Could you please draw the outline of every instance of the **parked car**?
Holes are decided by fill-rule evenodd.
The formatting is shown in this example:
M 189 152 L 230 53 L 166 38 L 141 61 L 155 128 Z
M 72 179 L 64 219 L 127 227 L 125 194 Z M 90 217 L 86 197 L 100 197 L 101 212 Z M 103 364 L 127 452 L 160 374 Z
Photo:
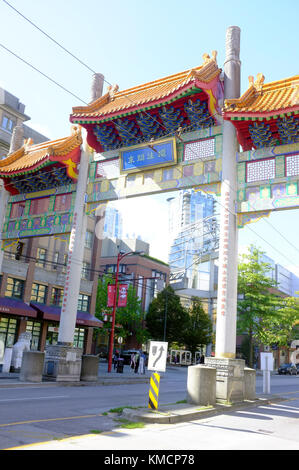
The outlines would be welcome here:
M 298 371 L 297 367 L 294 364 L 290 363 L 285 363 L 287 364 L 282 364 L 278 369 L 278 373 L 279 375 L 284 374 L 297 375 Z
M 125 350 L 121 352 L 121 357 L 124 358 L 124 363 L 125 365 L 129 365 L 130 363 L 132 353 L 139 353 L 140 351 L 136 349 L 131 349 L 129 350 Z

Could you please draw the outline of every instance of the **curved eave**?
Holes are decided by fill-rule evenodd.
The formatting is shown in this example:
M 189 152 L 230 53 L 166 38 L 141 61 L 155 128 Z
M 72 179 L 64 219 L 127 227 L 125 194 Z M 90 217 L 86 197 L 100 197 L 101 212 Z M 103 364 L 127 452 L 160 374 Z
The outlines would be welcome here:
M 299 114 L 299 107 L 288 107 L 290 108 L 285 108 L 274 110 L 269 111 L 253 112 L 223 112 L 223 118 L 227 120 L 234 121 L 244 121 L 268 119 L 277 119 L 278 117 L 282 117 L 286 115 L 295 115 Z
M 49 156 L 46 157 L 46 158 L 32 166 L 9 171 L 1 171 L 0 169 L 0 178 L 9 178 L 35 172 L 46 166 L 50 166 L 54 165 L 59 162 L 51 161 L 49 161 Z
M 125 107 L 121 106 L 111 113 L 93 113 L 82 115 L 70 114 L 70 121 L 74 123 L 83 123 L 87 124 L 92 123 L 106 122 L 121 117 L 134 114 L 141 111 L 146 111 L 177 100 L 187 94 L 187 92 L 197 89 L 203 91 L 206 95 L 209 102 L 210 100 L 210 95 L 205 90 L 213 90 L 217 83 L 220 71 L 210 82 L 204 82 L 196 79 L 177 87 L 173 90 L 159 98 L 153 100 L 149 99 L 145 99 L 133 106 L 129 104 Z

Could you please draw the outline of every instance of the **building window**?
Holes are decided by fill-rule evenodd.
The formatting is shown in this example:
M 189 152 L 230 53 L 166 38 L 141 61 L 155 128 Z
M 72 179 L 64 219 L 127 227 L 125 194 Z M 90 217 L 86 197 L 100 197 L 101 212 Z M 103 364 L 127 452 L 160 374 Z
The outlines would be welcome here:
M 45 303 L 46 301 L 47 287 L 48 286 L 36 283 L 34 283 L 32 284 L 31 300 L 40 303 Z
M 31 342 L 30 349 L 34 351 L 37 351 L 39 348 L 40 339 L 41 329 L 41 324 L 38 322 L 32 321 L 28 321 L 27 320 L 26 331 L 31 333 Z
M 64 290 L 60 288 L 54 288 L 56 287 L 52 288 L 51 300 L 51 304 L 57 306 L 62 306 L 63 297 L 64 293 Z
M 15 124 L 13 120 L 10 118 L 4 115 L 2 119 L 2 122 L 1 127 L 11 133 L 12 133 L 13 128 Z
M 9 277 L 8 276 L 5 294 L 6 297 L 11 297 L 19 299 L 22 299 L 23 293 L 24 281 L 22 280 L 17 279 Z
M 58 263 L 59 259 L 59 252 L 55 252 L 53 256 L 53 269 L 56 270 L 57 268 Z
M 89 306 L 90 296 L 83 294 L 79 294 L 78 301 L 78 307 L 77 307 L 79 311 L 87 312 L 89 310 Z
M 90 276 L 90 263 L 86 262 L 83 262 L 82 267 L 81 278 L 87 280 L 89 280 Z
M 58 334 L 59 330 L 58 326 L 52 323 L 51 322 L 48 326 L 47 334 L 46 339 L 46 345 L 56 345 L 58 341 Z
M 0 320 L 0 342 L 1 340 L 4 342 L 4 346 L 7 347 L 12 347 L 14 344 L 16 340 L 17 330 L 17 320 L 15 319 L 2 317 Z
M 74 342 L 73 343 L 74 347 L 82 348 L 83 350 L 84 346 L 85 330 L 84 328 L 75 328 L 74 338 Z
M 116 273 L 116 269 L 117 265 L 113 264 L 115 265 L 106 265 L 105 269 L 106 273 Z M 124 264 L 119 264 L 119 273 L 126 273 L 126 265 Z
M 46 258 L 47 250 L 43 248 L 38 248 L 37 251 L 37 258 L 36 265 L 41 267 L 45 267 Z
M 85 240 L 85 247 L 91 249 L 92 247 L 93 237 L 93 233 L 89 231 L 86 231 Z

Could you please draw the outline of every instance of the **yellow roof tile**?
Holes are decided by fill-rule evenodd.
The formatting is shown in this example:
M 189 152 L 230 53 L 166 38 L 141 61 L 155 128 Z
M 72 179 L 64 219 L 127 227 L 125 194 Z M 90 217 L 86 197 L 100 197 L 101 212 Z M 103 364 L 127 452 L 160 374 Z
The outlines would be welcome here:
M 25 170 L 34 167 L 43 161 L 47 160 L 50 156 L 57 157 L 67 154 L 82 144 L 81 128 L 74 126 L 72 128 L 72 135 L 67 137 L 34 145 L 32 139 L 27 139 L 22 147 L 5 158 L 0 161 L 0 174 L 3 175 L 18 171 Z
M 221 70 L 217 65 L 216 58 L 217 52 L 213 51 L 211 59 L 206 53 L 203 57 L 204 64 L 193 69 L 182 72 L 172 75 L 122 91 L 118 91 L 118 86 L 110 87 L 105 95 L 99 98 L 87 106 L 74 107 L 71 117 L 74 120 L 82 118 L 97 118 L 109 116 L 111 114 L 120 113 L 138 107 L 164 99 L 182 88 L 189 83 L 193 82 L 195 79 L 204 85 L 208 84 L 220 74 Z
M 249 81 L 250 85 L 247 91 L 238 99 L 231 99 L 225 100 L 224 107 L 225 116 L 235 116 L 244 114 L 249 115 L 251 114 L 260 116 L 263 115 L 273 115 L 278 113 L 291 112 L 299 109 L 299 75 L 278 81 L 267 83 L 269 84 L 264 84 L 264 78 L 260 73 L 254 83 L 253 81 L 253 77 L 249 77 Z

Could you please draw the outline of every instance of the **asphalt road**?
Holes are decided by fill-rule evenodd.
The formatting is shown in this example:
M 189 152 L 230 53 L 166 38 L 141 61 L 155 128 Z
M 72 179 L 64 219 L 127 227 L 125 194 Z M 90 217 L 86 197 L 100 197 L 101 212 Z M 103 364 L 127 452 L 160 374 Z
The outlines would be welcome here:
M 30 444 L 50 441 L 61 450 L 65 438 L 88 434 L 93 435 L 95 440 L 100 440 L 100 444 L 81 444 L 99 446 L 103 449 L 219 449 L 257 448 L 274 448 L 299 449 L 299 376 L 271 376 L 271 393 L 285 397 L 288 401 L 257 409 L 244 410 L 189 423 L 183 423 L 175 425 L 148 425 L 144 428 L 128 430 L 120 428 L 120 424 L 117 420 L 117 415 L 108 413 L 110 409 L 122 406 L 147 406 L 149 384 L 114 385 L 110 386 L 65 386 L 49 385 L 12 388 L 0 388 L 0 449 L 7 449 Z M 186 398 L 187 369 L 170 369 L 161 380 L 159 400 L 159 404 L 170 404 Z M 262 393 L 262 377 L 257 376 L 257 394 Z M 79 441 L 73 440 L 73 448 L 80 448 Z

